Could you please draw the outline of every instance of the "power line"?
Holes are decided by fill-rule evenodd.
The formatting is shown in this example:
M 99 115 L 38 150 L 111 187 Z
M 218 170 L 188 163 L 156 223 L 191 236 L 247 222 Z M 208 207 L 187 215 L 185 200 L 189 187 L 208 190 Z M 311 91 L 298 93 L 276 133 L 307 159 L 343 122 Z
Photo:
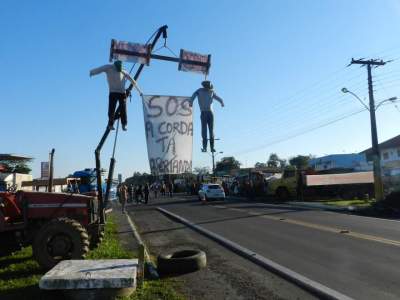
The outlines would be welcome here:
M 287 123 L 288 121 L 282 117 L 289 116 L 292 118 L 290 113 L 298 111 L 300 116 L 305 116 L 316 112 L 320 113 L 323 109 L 329 107 L 333 109 L 337 106 L 341 106 L 344 102 L 344 95 L 340 92 L 340 88 L 344 86 L 341 84 L 336 86 L 330 94 L 326 96 L 322 96 L 318 95 L 317 96 L 307 95 L 307 99 L 316 99 L 312 102 L 307 104 L 306 98 L 302 98 L 296 99 L 296 104 L 290 104 L 281 111 L 272 108 L 268 108 L 268 110 L 261 121 L 254 121 L 254 117 L 252 117 L 253 121 L 252 120 L 253 128 L 250 128 L 248 127 L 238 131 L 242 134 L 246 134 L 253 131 L 255 127 L 256 128 L 267 126 L 271 127 L 271 124 L 282 123 Z M 332 99 L 334 101 L 327 101 Z M 360 84 L 355 85 L 359 86 Z
M 276 116 L 265 116 L 264 121 L 265 125 L 248 127 L 246 130 L 242 130 L 236 131 L 242 135 L 247 135 L 252 133 L 255 131 L 260 132 L 260 128 L 264 128 L 265 127 L 275 131 L 280 130 L 282 124 L 286 128 L 294 123 L 304 123 L 304 121 L 311 120 L 317 116 L 324 115 L 325 112 L 336 111 L 334 110 L 339 109 L 345 106 L 342 104 L 351 103 L 340 91 L 339 87 L 338 85 L 335 92 L 331 96 L 326 98 L 322 97 L 315 97 L 318 102 L 311 106 L 306 104 L 301 105 L 301 107 L 293 107 L 289 108 L 282 112 L 278 111 L 271 112 Z M 299 111 L 294 118 L 291 113 L 293 111 Z M 290 119 L 284 118 L 282 116 L 290 116 Z M 327 99 L 334 99 L 334 101 L 327 101 Z M 344 85 L 340 85 L 341 88 Z
M 286 137 L 278 139 L 274 141 L 254 147 L 250 148 L 246 150 L 235 153 L 233 154 L 235 155 L 246 154 L 252 152 L 257 151 L 270 146 L 289 140 L 300 136 L 305 134 L 319 129 L 330 125 L 340 121 L 358 114 L 362 112 L 366 111 L 365 107 L 364 109 L 356 111 L 344 116 L 342 116 L 334 120 L 332 120 L 309 129 L 305 130 L 302 132 L 290 135 Z
M 300 112 L 301 117 L 295 116 L 290 121 L 284 120 L 273 122 L 267 127 L 259 127 L 250 132 L 246 132 L 246 134 L 240 134 L 241 137 L 261 136 L 265 137 L 270 135 L 270 133 L 278 132 L 282 132 L 282 129 L 292 130 L 293 127 L 298 127 L 298 125 L 303 125 L 309 123 L 306 121 L 315 120 L 323 116 L 326 120 L 327 113 L 334 111 L 338 111 L 329 106 L 328 106 L 323 109 L 319 108 L 312 112 L 313 113 L 307 112 L 308 113 Z M 348 100 L 345 100 L 343 96 L 343 99 L 341 107 L 347 107 Z
M 381 57 L 385 59 L 389 56 L 393 55 L 392 54 L 392 52 L 394 52 L 398 50 L 400 50 L 400 45 L 397 45 L 390 48 L 368 55 L 368 57 Z M 391 53 L 390 55 L 387 53 Z

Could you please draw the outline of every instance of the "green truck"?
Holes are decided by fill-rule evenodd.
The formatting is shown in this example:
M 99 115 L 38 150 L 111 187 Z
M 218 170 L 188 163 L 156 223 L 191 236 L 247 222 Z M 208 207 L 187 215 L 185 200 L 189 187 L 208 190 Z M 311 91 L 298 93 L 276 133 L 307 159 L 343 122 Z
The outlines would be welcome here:
M 273 180 L 269 181 L 267 189 L 267 194 L 280 200 L 284 200 L 293 198 L 302 199 L 305 197 L 311 198 L 338 197 L 349 199 L 356 197 L 363 198 L 367 195 L 370 196 L 373 194 L 373 185 L 374 181 L 373 176 L 373 172 L 356 172 L 348 173 L 326 174 L 316 174 L 318 173 L 309 174 L 305 171 L 298 170 L 294 168 L 285 169 L 281 177 Z

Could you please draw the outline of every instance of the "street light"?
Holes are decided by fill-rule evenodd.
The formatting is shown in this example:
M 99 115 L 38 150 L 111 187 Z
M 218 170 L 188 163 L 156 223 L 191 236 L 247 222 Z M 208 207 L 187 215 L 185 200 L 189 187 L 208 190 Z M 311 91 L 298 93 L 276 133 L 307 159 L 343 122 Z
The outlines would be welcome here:
M 369 107 L 362 101 L 360 97 L 359 97 L 354 93 L 348 90 L 348 89 L 344 87 L 340 90 L 344 93 L 348 93 L 354 96 L 368 111 L 369 109 Z
M 397 101 L 397 97 L 393 97 L 386 99 L 378 103 L 378 104 L 375 109 L 376 111 L 383 103 L 387 102 L 391 102 L 393 103 Z
M 373 163 L 374 183 L 375 199 L 378 201 L 383 199 L 384 192 L 383 191 L 383 186 L 381 172 L 381 163 L 379 147 L 377 133 L 377 129 L 375 112 L 382 104 L 389 101 L 393 102 L 397 100 L 397 97 L 392 97 L 384 100 L 380 102 L 375 106 L 374 100 L 372 95 L 371 97 L 371 88 L 370 91 L 370 100 L 369 107 L 354 93 L 348 90 L 348 89 L 344 87 L 340 90 L 344 93 L 348 93 L 352 95 L 370 112 L 371 132 L 372 145 Z
M 370 109 L 362 100 L 358 95 L 354 93 L 347 89 L 347 88 L 344 87 L 340 90 L 344 93 L 348 93 L 354 96 L 369 112 Z M 393 97 L 386 99 L 379 102 L 375 107 L 375 112 L 383 103 L 388 102 L 393 102 L 397 101 L 397 97 Z

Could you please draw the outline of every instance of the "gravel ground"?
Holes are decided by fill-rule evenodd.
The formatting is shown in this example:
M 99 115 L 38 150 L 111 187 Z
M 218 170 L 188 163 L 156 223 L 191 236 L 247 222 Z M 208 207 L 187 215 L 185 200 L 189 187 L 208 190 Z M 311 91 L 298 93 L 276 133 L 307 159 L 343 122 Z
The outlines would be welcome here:
M 149 249 L 151 254 L 156 257 L 159 253 L 185 249 L 199 249 L 205 251 L 207 255 L 207 268 L 194 273 L 186 274 L 175 278 L 179 283 L 179 291 L 189 299 L 210 299 L 214 300 L 221 299 L 315 299 L 314 297 L 292 284 L 239 256 L 201 235 L 172 220 L 155 210 L 155 206 L 135 205 L 128 208 L 130 216 L 136 224 L 142 237 Z

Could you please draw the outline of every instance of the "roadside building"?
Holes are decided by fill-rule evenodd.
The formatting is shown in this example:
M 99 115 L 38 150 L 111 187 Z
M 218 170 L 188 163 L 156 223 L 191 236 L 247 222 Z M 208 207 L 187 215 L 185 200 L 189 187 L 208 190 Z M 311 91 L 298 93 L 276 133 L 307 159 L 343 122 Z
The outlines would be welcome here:
M 27 165 L 33 158 L 21 155 L 11 154 L 0 154 L 0 191 L 13 190 L 18 190 L 23 189 L 22 182 L 32 180 L 32 175 L 28 174 L 31 171 Z
M 32 175 L 28 174 L 12 173 L 1 173 L 0 171 L 0 191 L 5 191 L 10 188 L 13 189 L 17 190 L 26 189 L 22 184 L 24 181 L 28 181 L 32 180 Z
M 53 185 L 52 192 L 79 192 L 80 179 L 72 177 L 68 177 L 64 178 L 53 178 Z M 29 180 L 22 181 L 21 188 L 23 190 L 31 191 L 46 192 L 48 191 L 49 180 L 40 178 L 32 180 L 32 175 Z
M 384 176 L 391 176 L 400 175 L 400 135 L 392 138 L 379 144 L 380 153 L 381 159 L 381 165 Z M 362 151 L 361 154 L 365 154 L 367 161 L 372 162 L 372 148 Z
M 379 144 L 383 182 L 386 194 L 394 191 L 400 191 L 400 134 L 390 139 Z M 360 153 L 365 154 L 368 161 L 372 164 L 372 147 Z
M 355 153 L 349 154 L 337 154 L 327 155 L 322 157 L 310 159 L 309 166 L 318 172 L 351 172 L 368 171 L 372 170 L 372 165 L 369 163 L 367 161 L 366 155 L 362 153 L 359 154 Z

